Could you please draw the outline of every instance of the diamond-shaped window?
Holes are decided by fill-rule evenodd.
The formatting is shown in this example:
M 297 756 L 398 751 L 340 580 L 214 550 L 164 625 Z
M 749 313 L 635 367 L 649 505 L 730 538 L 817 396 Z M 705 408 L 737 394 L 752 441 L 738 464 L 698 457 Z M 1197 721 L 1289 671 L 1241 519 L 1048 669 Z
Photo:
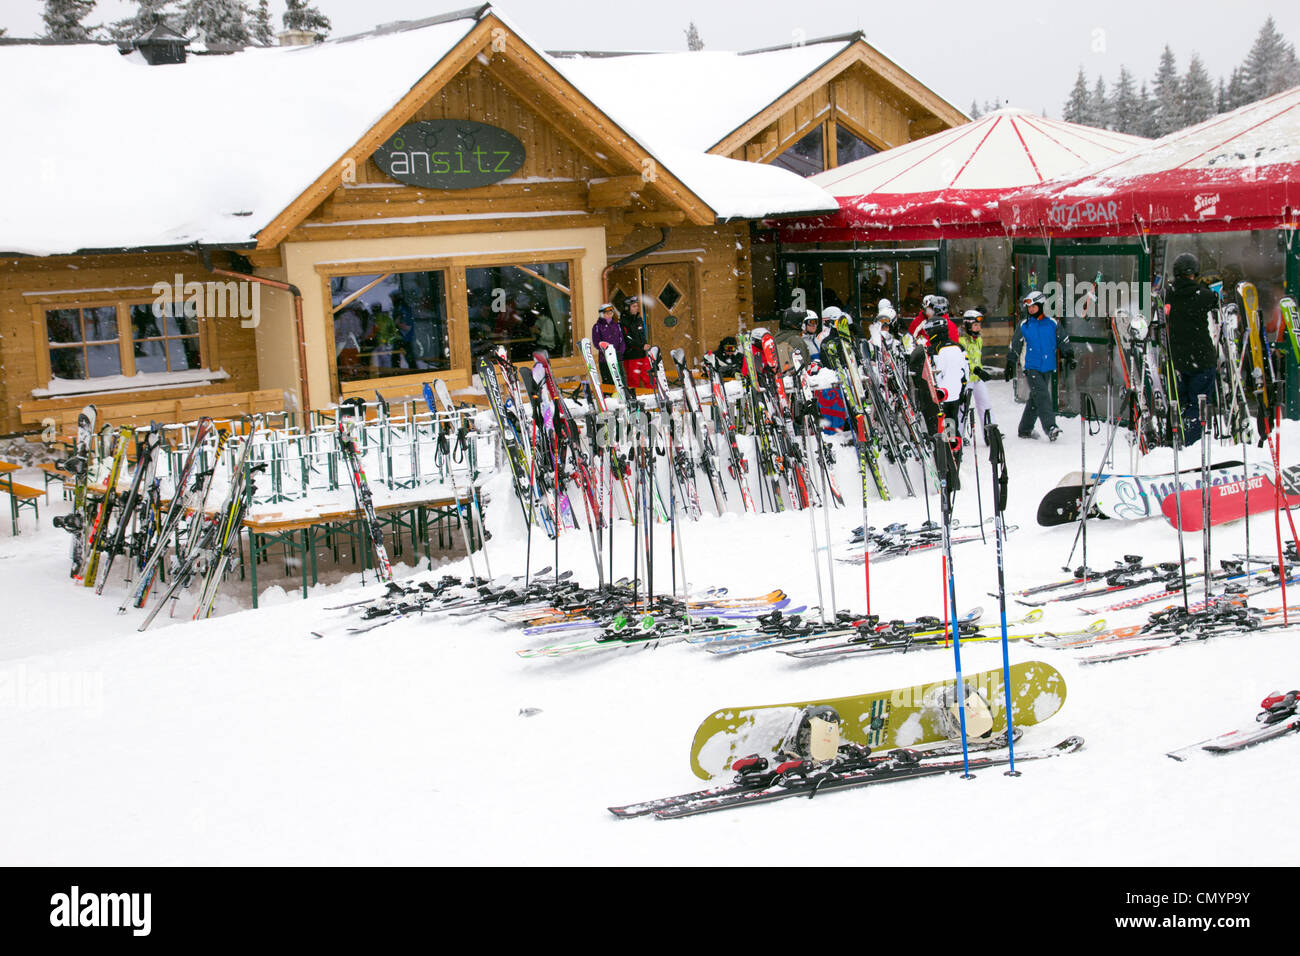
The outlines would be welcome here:
M 611 300 L 622 313 L 625 303 L 628 297 L 626 293 L 618 286 L 613 291 Z
M 663 304 L 665 308 L 671 311 L 677 302 L 682 298 L 682 294 L 670 281 L 665 286 L 658 296 L 659 301 Z

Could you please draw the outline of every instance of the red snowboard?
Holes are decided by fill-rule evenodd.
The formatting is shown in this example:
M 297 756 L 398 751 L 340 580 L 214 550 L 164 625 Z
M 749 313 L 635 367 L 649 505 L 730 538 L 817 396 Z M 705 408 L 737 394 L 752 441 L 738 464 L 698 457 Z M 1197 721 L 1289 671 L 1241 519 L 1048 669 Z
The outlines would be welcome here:
M 1247 495 L 1245 480 L 1212 485 L 1210 489 L 1210 517 L 1212 526 L 1242 519 L 1246 516 L 1248 504 L 1250 514 L 1266 513 L 1274 510 L 1276 485 L 1267 476 L 1255 476 L 1249 479 L 1249 494 Z M 1175 528 L 1179 527 L 1177 510 L 1181 501 L 1182 521 L 1180 530 L 1192 532 L 1203 530 L 1203 522 L 1201 489 L 1186 490 L 1178 495 L 1167 495 L 1160 504 L 1164 515 Z M 1287 508 L 1300 506 L 1300 494 L 1289 494 L 1284 492 L 1281 498 L 1282 506 Z

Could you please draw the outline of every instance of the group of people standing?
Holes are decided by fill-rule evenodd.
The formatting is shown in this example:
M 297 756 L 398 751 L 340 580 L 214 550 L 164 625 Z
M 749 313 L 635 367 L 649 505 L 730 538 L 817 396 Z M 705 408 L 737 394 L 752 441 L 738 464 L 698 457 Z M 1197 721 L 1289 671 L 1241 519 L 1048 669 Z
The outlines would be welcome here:
M 597 345 L 610 344 L 618 355 L 624 381 L 631 388 L 654 388 L 650 376 L 650 359 L 646 352 L 647 332 L 639 298 L 629 297 L 625 302 L 625 312 L 621 315 L 611 302 L 602 303 L 598 311 L 598 318 L 591 331 L 591 341 Z M 612 384 L 613 380 L 602 356 L 599 360 L 603 383 Z

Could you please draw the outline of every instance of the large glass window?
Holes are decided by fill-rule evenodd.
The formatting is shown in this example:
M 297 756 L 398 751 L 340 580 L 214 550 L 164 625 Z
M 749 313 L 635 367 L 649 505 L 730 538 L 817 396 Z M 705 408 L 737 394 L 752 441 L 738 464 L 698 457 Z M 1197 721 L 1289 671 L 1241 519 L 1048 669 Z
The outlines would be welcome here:
M 836 124 L 836 161 L 838 166 L 842 166 L 874 154 L 878 151 L 847 129 L 842 125 Z
M 824 125 L 818 125 L 786 150 L 772 162 L 777 165 L 803 176 L 810 176 L 825 170 L 824 145 Z
M 1286 242 L 1284 234 L 1274 230 L 1169 236 L 1167 240 L 1163 261 L 1163 282 L 1167 284 L 1172 278 L 1172 264 L 1179 255 L 1189 252 L 1196 256 L 1201 270 L 1201 282 L 1208 284 L 1222 282 L 1223 302 L 1237 302 L 1236 287 L 1239 282 L 1246 281 L 1253 283 L 1258 293 L 1260 314 L 1271 335 L 1276 338 L 1281 330 L 1280 301 L 1285 295 Z
M 160 305 L 150 304 L 131 305 L 130 316 L 135 365 L 137 373 L 156 373 L 194 370 L 201 367 L 199 322 L 196 305 L 192 302 L 181 303 L 167 302 Z
M 553 359 L 573 355 L 572 306 L 569 262 L 517 264 L 466 268 L 466 278 L 471 356 L 475 357 L 500 345 L 506 349 L 512 361 L 527 361 L 537 349 L 545 349 Z
M 50 370 L 53 378 L 67 380 L 83 380 L 123 374 L 119 341 L 117 309 L 114 305 L 87 308 L 61 308 L 47 310 L 45 314 Z
M 887 260 L 861 261 L 858 266 L 857 282 L 863 320 L 869 323 L 877 316 L 880 299 L 888 299 L 897 310 L 896 262 Z
M 947 277 L 957 288 L 949 295 L 951 307 L 955 310 L 980 309 L 989 317 L 1009 317 L 1016 314 L 1011 265 L 1011 243 L 1005 239 L 988 238 L 982 239 L 949 240 L 947 244 Z
M 336 365 L 340 382 L 404 375 L 419 370 L 441 371 L 450 368 L 451 343 L 447 318 L 446 275 L 441 270 L 420 272 L 340 276 L 331 279 Z
M 902 260 L 898 261 L 899 281 L 899 301 L 894 305 L 900 316 L 911 317 L 920 314 L 922 300 L 924 296 L 935 292 L 935 260 Z

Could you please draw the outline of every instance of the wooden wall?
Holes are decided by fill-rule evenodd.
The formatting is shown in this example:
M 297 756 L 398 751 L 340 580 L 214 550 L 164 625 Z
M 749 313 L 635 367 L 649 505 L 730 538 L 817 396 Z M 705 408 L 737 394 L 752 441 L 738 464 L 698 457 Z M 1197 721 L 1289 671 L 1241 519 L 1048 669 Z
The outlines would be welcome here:
M 527 155 L 523 167 L 506 182 L 467 190 L 429 190 L 399 183 L 386 176 L 371 159 L 356 169 L 356 181 L 340 186 L 289 237 L 289 241 L 327 240 L 547 228 L 568 228 L 607 224 L 605 197 L 592 194 L 589 182 L 607 179 L 620 170 L 603 169 L 565 128 L 566 124 L 538 114 L 488 69 L 476 64 L 458 74 L 415 113 L 415 120 L 468 118 L 506 129 L 522 141 Z M 647 208 L 654 205 L 648 194 L 629 196 L 627 202 L 642 198 Z M 463 218 L 429 221 L 434 216 Z M 509 218 L 510 213 L 529 214 Z M 425 219 L 420 222 L 394 220 Z
M 0 409 L 3 413 L 2 432 L 18 431 L 45 412 L 57 413 L 96 400 L 87 396 L 34 399 L 31 390 L 46 387 L 48 380 L 38 380 L 37 350 L 46 348 L 45 332 L 34 324 L 32 307 L 40 297 L 76 293 L 73 298 L 100 301 L 107 299 L 153 300 L 152 286 L 158 281 L 174 282 L 178 271 L 186 281 L 219 280 L 205 272 L 193 256 L 176 254 L 0 259 L 0 358 L 4 373 L 0 380 Z M 241 328 L 239 318 L 208 319 L 207 343 L 214 356 L 213 366 L 229 372 L 231 378 L 210 384 L 132 393 L 116 392 L 104 395 L 105 401 L 126 401 L 131 395 L 163 400 L 206 394 L 252 391 L 258 388 L 254 331 Z
M 946 123 L 936 120 L 930 112 L 920 108 L 893 90 L 890 85 L 861 63 L 852 63 L 829 82 L 816 88 L 785 111 L 773 122 L 754 134 L 742 145 L 728 152 L 730 158 L 754 162 L 771 162 L 821 122 L 843 122 L 849 130 L 877 149 L 892 148 L 947 127 Z
M 695 315 L 702 350 L 714 349 L 722 337 L 736 334 L 738 324 L 750 329 L 755 325 L 749 269 L 749 223 L 730 223 L 709 227 L 681 226 L 670 229 L 668 242 L 664 247 L 631 263 L 628 267 L 641 267 L 672 262 L 690 263 L 694 269 L 695 287 Z M 638 230 L 622 243 L 609 249 L 608 257 L 611 262 L 647 246 L 658 237 L 658 233 L 650 230 Z

